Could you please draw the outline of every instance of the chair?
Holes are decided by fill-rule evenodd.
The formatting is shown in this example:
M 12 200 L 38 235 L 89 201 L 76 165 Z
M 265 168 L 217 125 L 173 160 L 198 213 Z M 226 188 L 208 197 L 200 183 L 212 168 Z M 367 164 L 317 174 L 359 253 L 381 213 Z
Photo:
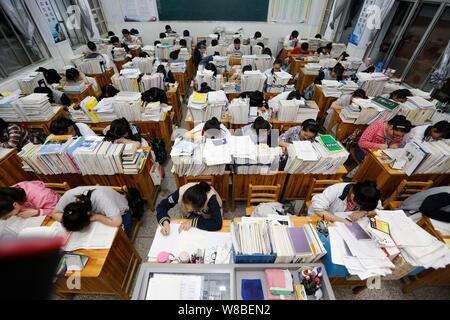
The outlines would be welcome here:
M 263 203 L 274 202 L 278 202 L 280 197 L 281 187 L 279 183 L 275 186 L 259 185 L 254 185 L 250 184 L 248 193 L 247 198 L 246 216 L 250 216 L 255 208 L 256 204 Z
M 70 185 L 66 182 L 62 182 L 64 183 L 45 183 L 45 187 L 52 190 L 61 195 L 63 195 L 63 194 L 71 189 Z
M 300 215 L 305 214 L 306 214 L 307 210 L 310 206 L 311 204 L 311 200 L 314 195 L 322 193 L 325 189 L 332 185 L 343 182 L 342 179 L 336 180 L 322 180 L 316 179 L 314 178 L 307 192 L 305 200 L 303 205 L 300 211 Z
M 210 186 L 214 186 L 214 177 L 212 176 L 190 176 L 185 178 L 186 182 L 186 184 L 190 183 L 205 182 L 209 184 Z
M 419 181 L 412 181 L 402 180 L 401 182 L 394 192 L 387 199 L 384 203 L 384 207 L 390 209 L 395 209 L 399 208 L 402 202 L 409 197 L 417 193 L 425 190 L 429 188 L 433 185 L 433 181 L 431 180 L 425 182 Z

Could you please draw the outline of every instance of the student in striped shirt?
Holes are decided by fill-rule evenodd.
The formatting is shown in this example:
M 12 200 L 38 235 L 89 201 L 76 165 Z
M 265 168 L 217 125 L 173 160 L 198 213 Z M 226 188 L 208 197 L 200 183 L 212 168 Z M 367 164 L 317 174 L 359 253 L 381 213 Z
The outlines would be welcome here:
M 24 145 L 26 145 L 29 141 L 29 134 L 27 130 L 15 124 L 9 124 L 0 118 L 0 147 L 9 149 L 16 148 L 20 151 Z

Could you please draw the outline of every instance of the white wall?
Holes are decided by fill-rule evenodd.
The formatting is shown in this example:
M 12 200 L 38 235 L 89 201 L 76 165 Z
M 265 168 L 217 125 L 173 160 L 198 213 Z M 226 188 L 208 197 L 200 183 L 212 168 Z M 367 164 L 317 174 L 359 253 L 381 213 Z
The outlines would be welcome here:
M 69 40 L 68 40 L 55 44 L 51 33 L 46 22 L 35 1 L 27 1 L 26 3 L 34 20 L 35 20 L 38 30 L 41 34 L 49 50 L 51 58 L 41 63 L 27 67 L 19 72 L 0 82 L 0 91 L 13 91 L 19 89 L 19 86 L 17 80 L 29 73 L 35 71 L 38 67 L 53 68 L 58 69 L 69 63 L 73 53 Z
M 102 0 L 102 5 L 106 21 L 107 19 L 109 29 L 119 35 L 121 35 L 121 30 L 125 28 L 129 29 L 136 28 L 140 33 L 145 44 L 152 44 L 155 40 L 159 39 L 159 33 L 164 32 L 164 28 L 166 24 L 170 24 L 172 28 L 180 34 L 186 29 L 189 30 L 194 39 L 199 36 L 206 36 L 214 31 L 213 30 L 217 26 L 233 29 L 243 28 L 246 35 L 253 36 L 256 31 L 260 31 L 264 37 L 270 38 L 269 45 L 274 55 L 274 51 L 277 47 L 277 42 L 280 37 L 284 37 L 289 34 L 294 30 L 298 30 L 301 38 L 307 38 L 316 34 L 320 31 L 322 20 L 322 16 L 317 17 L 315 25 L 308 26 L 300 24 L 282 24 L 262 22 L 231 22 L 221 21 L 215 22 L 185 21 L 167 21 L 140 23 L 124 23 L 120 0 Z

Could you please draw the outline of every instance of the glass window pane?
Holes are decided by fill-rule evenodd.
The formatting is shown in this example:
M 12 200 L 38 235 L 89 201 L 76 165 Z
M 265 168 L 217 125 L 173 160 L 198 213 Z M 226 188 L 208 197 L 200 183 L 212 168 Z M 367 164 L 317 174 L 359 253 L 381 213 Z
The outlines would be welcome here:
M 354 30 L 359 18 L 362 8 L 363 8 L 364 0 L 352 0 L 350 6 L 350 8 L 348 14 L 346 18 L 346 22 L 342 31 L 342 33 L 338 42 L 347 44 Z
M 396 75 L 400 76 L 404 70 L 422 38 L 424 33 L 429 26 L 440 5 L 438 4 L 433 4 L 423 4 L 416 15 L 412 20 L 401 40 L 389 64 L 389 68 L 397 70 Z
M 405 79 L 405 82 L 416 87 L 421 87 L 423 83 L 427 78 L 430 72 L 434 71 L 433 68 L 440 58 L 445 49 L 450 38 L 450 9 L 448 6 L 444 11 L 428 38 L 423 49 L 418 56 L 414 63 L 414 67 L 408 73 Z

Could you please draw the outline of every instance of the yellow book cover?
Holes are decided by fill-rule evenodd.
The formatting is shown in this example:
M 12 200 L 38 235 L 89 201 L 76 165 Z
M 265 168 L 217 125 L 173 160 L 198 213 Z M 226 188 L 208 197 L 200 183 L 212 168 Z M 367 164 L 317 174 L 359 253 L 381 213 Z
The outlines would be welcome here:
M 86 107 L 86 109 L 94 121 L 95 122 L 97 123 L 100 122 L 100 121 L 96 114 L 94 110 L 95 107 L 98 103 L 97 99 L 93 98 L 85 107 Z
M 207 95 L 206 93 L 202 93 L 194 92 L 192 98 L 192 102 L 197 103 L 206 103 L 207 101 Z

